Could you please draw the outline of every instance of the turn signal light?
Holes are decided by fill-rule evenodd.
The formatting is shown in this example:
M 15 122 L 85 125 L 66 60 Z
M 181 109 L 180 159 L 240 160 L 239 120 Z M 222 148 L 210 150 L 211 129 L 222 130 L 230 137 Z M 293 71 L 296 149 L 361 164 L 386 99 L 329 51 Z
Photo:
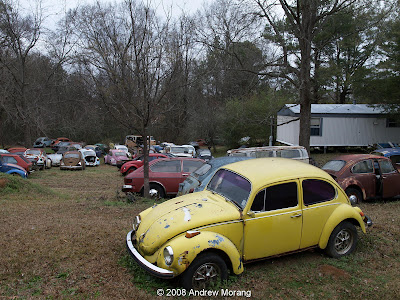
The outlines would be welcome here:
M 200 234 L 200 231 L 187 231 L 185 235 L 186 238 L 191 238 Z
M 361 217 L 364 217 L 366 215 L 361 211 L 360 213 Z

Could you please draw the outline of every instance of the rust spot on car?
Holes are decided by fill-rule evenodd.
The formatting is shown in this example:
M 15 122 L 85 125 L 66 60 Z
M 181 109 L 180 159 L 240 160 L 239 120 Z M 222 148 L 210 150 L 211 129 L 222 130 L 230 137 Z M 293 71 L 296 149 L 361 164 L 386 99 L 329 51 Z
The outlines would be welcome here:
M 177 204 L 184 202 L 182 201 L 179 201 L 177 202 L 174 203 Z
M 179 255 L 178 260 L 178 264 L 181 265 L 185 265 L 185 270 L 190 264 L 190 263 L 188 259 L 187 260 L 188 251 L 185 251 Z

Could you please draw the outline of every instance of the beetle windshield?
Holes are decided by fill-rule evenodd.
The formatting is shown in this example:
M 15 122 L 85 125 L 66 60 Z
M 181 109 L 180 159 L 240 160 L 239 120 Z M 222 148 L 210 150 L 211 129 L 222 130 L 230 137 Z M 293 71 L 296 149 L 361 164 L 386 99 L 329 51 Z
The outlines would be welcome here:
M 214 192 L 221 195 L 228 200 L 233 202 L 243 210 L 248 200 L 251 189 L 251 183 L 245 178 L 237 174 L 225 169 L 219 169 L 215 174 L 208 185 L 207 190 Z
M 80 157 L 79 153 L 68 153 L 66 154 L 65 154 L 64 158 L 75 158 L 79 159 Z
M 36 155 L 40 155 L 41 151 L 39 150 L 33 149 L 29 149 L 25 152 L 28 154 Z
M 115 152 L 114 155 L 117 156 L 126 156 L 126 153 L 124 152 Z
M 345 166 L 346 162 L 342 160 L 332 160 L 328 162 L 321 168 L 324 170 L 330 170 L 338 172 L 339 171 Z

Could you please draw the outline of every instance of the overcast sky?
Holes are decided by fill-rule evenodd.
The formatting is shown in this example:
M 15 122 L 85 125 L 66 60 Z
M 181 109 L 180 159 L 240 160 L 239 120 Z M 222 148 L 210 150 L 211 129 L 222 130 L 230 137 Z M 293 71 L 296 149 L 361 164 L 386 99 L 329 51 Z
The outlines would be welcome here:
M 58 20 L 63 17 L 66 11 L 74 7 L 90 4 L 95 4 L 98 0 L 42 0 L 42 6 L 44 10 L 44 15 L 48 17 L 45 23 L 46 27 L 53 27 Z M 210 0 L 151 0 L 152 6 L 157 9 L 158 14 L 162 15 L 166 12 L 171 12 L 172 17 L 176 17 L 180 15 L 183 10 L 192 14 L 202 7 L 204 2 L 210 2 Z M 23 10 L 27 12 L 34 11 L 36 0 L 19 0 Z M 103 2 L 113 3 L 117 2 L 121 2 L 124 0 L 115 0 L 111 1 L 107 0 L 99 0 Z

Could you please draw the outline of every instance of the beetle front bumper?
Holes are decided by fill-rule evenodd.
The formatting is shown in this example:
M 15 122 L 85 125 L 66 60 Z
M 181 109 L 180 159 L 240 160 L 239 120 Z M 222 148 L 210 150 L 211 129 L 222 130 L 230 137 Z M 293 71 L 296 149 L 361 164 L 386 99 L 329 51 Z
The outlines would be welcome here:
M 148 272 L 153 275 L 160 278 L 171 278 L 175 277 L 173 272 L 156 266 L 147 261 L 135 248 L 134 245 L 136 243 L 136 239 L 134 237 L 134 231 L 132 230 L 127 234 L 126 243 L 128 250 L 130 254 L 133 258 L 139 265 L 141 267 Z
M 369 227 L 373 225 L 373 223 L 371 219 L 366 215 L 364 215 L 364 220 L 363 220 L 365 224 Z

